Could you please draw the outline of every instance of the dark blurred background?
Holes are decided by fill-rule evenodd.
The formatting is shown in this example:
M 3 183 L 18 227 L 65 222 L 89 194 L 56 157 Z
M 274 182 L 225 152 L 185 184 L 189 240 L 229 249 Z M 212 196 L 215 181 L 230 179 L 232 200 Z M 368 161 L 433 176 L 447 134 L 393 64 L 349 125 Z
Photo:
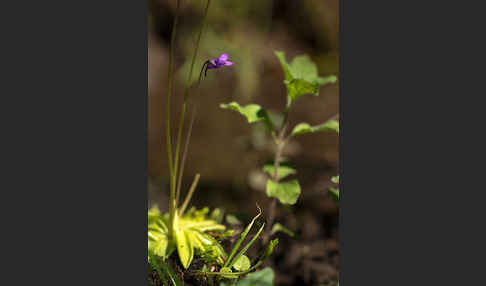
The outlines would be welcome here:
M 283 72 L 273 50 L 285 51 L 288 62 L 296 55 L 308 54 L 317 65 L 320 76 L 338 75 L 338 22 L 338 0 L 239 0 L 212 0 L 193 76 L 196 80 L 203 62 L 227 52 L 234 63 L 232 67 L 211 71 L 198 89 L 190 89 L 190 101 L 198 106 L 183 182 L 187 189 L 196 173 L 201 173 L 201 180 L 192 202 L 196 206 L 220 207 L 231 213 L 242 216 L 256 214 L 255 201 L 262 205 L 264 213 L 269 202 L 264 193 L 266 176 L 261 171 L 263 163 L 273 157 L 273 144 L 261 125 L 249 125 L 243 117 L 235 112 L 219 108 L 219 104 L 236 101 L 241 104 L 256 103 L 269 110 L 282 111 L 287 100 Z M 284 156 L 295 164 L 303 192 L 295 206 L 279 208 L 277 221 L 297 232 L 297 238 L 283 238 L 279 247 L 287 252 L 277 253 L 271 265 L 276 272 L 277 285 L 333 285 L 338 278 L 339 268 L 338 221 L 338 207 L 328 196 L 329 179 L 338 173 L 338 136 L 330 131 L 296 137 L 287 147 Z M 176 4 L 176 0 L 149 0 L 148 68 L 149 110 L 148 126 L 149 192 L 149 205 L 156 203 L 163 210 L 167 210 L 168 184 L 168 170 L 164 126 L 167 80 L 168 48 Z M 176 40 L 174 94 L 172 101 L 172 134 L 176 133 L 175 122 L 178 117 L 189 66 L 206 1 L 185 0 L 182 5 Z M 290 114 L 291 127 L 300 122 L 319 124 L 338 113 L 338 84 L 323 86 L 318 97 L 304 96 L 296 102 Z

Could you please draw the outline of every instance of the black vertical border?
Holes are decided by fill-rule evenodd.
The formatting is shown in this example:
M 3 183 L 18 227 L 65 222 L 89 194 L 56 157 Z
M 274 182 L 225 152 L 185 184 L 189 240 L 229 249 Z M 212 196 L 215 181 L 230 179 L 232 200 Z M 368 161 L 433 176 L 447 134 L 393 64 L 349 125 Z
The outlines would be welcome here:
M 358 1 L 340 0 L 340 186 L 341 190 L 340 219 L 340 285 L 484 285 L 486 280 L 481 269 L 485 251 L 483 174 L 484 154 L 484 131 L 483 108 L 484 80 L 479 80 L 484 72 L 484 43 L 479 35 L 484 33 L 482 9 L 472 1 L 459 3 L 427 1 Z
M 147 285 L 147 76 L 147 1 L 87 1 L 2 2 L 0 12 L 2 23 L 1 67 L 2 121 L 8 128 L 2 128 L 2 186 L 2 218 L 8 223 L 2 223 L 3 264 L 7 266 L 2 272 L 0 285 Z

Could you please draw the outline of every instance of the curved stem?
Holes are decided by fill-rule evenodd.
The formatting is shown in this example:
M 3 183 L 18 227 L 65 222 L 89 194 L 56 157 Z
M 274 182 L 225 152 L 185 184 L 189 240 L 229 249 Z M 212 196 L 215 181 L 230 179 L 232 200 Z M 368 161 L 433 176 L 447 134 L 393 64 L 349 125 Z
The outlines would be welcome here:
M 206 78 L 207 67 L 209 63 L 209 60 L 208 60 L 205 62 L 204 63 L 200 72 L 199 78 L 197 86 L 199 87 L 202 77 L 203 73 Z

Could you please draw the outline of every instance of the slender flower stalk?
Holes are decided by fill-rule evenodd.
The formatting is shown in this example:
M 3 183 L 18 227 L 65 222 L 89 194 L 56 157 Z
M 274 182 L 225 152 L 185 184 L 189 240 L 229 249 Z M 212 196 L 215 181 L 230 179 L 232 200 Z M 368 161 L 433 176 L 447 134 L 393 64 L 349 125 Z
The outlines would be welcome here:
M 203 18 L 203 22 L 200 29 L 191 64 L 190 70 L 184 95 L 184 101 L 183 101 L 176 144 L 176 149 L 174 155 L 172 152 L 172 143 L 170 127 L 170 104 L 172 93 L 173 61 L 175 45 L 175 41 L 178 19 L 179 19 L 181 0 L 177 0 L 176 12 L 172 29 L 171 40 L 169 50 L 168 86 L 167 92 L 166 131 L 167 148 L 169 168 L 169 175 L 170 179 L 169 183 L 170 187 L 169 210 L 169 233 L 168 233 L 170 240 L 173 236 L 173 231 L 174 221 L 177 215 L 178 196 L 175 192 L 179 189 L 177 186 L 178 182 L 177 180 L 179 171 L 182 172 L 183 166 L 179 167 L 179 159 L 181 143 L 182 131 L 186 110 L 187 100 L 195 61 L 199 48 L 202 34 L 205 24 L 211 0 L 208 0 L 206 6 Z
M 171 179 L 172 184 L 171 187 L 171 191 L 176 192 L 177 186 L 176 187 L 177 174 L 179 170 L 179 159 L 181 144 L 183 124 L 184 124 L 186 110 L 187 104 L 187 100 L 189 93 L 190 85 L 196 58 L 197 56 L 203 31 L 205 26 L 208 12 L 211 0 L 207 0 L 202 23 L 199 31 L 198 38 L 196 43 L 194 52 L 191 63 L 190 69 L 187 80 L 185 89 L 183 102 L 181 110 L 181 115 L 179 120 L 179 124 L 174 162 L 173 173 Z
M 176 193 L 176 203 L 178 204 L 179 201 L 182 182 L 182 177 L 184 170 L 185 163 L 187 158 L 188 149 L 191 138 L 192 130 L 194 123 L 197 111 L 198 110 L 194 107 L 192 112 L 192 116 L 190 122 L 189 129 L 186 135 L 185 144 L 184 149 L 182 154 L 180 172 L 179 170 L 178 179 Z M 182 209 L 179 213 L 180 216 L 184 215 Z
M 187 104 L 187 100 L 189 93 L 190 85 L 192 78 L 193 71 L 199 48 L 202 35 L 206 22 L 208 12 L 211 0 L 208 0 L 206 4 L 205 10 L 202 23 L 199 31 L 198 38 L 196 43 L 195 48 L 190 67 L 190 69 L 187 80 L 184 95 L 184 100 L 182 106 L 181 112 L 181 116 L 179 122 L 179 126 L 177 139 L 174 168 L 176 174 L 178 170 L 178 165 L 181 141 L 183 124 L 184 124 L 186 108 Z
M 170 186 L 169 213 L 170 218 L 169 222 L 170 226 L 168 235 L 172 238 L 173 220 L 175 216 L 176 209 L 174 181 L 173 178 L 175 174 L 174 170 L 173 161 L 171 137 L 170 126 L 170 102 L 172 91 L 172 86 L 173 56 L 175 44 L 175 38 L 176 34 L 180 8 L 180 0 L 177 0 L 176 12 L 173 25 L 171 36 L 171 40 L 169 48 L 169 56 L 168 79 L 167 97 L 166 122 L 166 133 L 167 147 L 169 168 Z
M 191 122 L 190 130 L 187 137 L 181 164 L 179 166 L 181 151 L 182 131 L 184 124 L 187 105 L 187 101 L 195 63 L 199 49 L 203 31 L 205 27 L 209 8 L 211 0 L 207 0 L 202 23 L 199 32 L 191 62 L 190 69 L 187 79 L 178 127 L 176 144 L 174 155 L 172 152 L 172 144 L 170 128 L 170 101 L 172 93 L 172 68 L 173 55 L 177 25 L 181 0 L 177 0 L 177 8 L 172 31 L 169 55 L 168 88 L 167 101 L 166 136 L 167 140 L 167 147 L 169 167 L 170 187 L 169 212 L 169 238 L 173 238 L 173 231 L 174 221 L 176 217 L 182 215 L 183 211 L 186 207 L 196 187 L 200 175 L 196 175 L 196 179 L 189 192 L 179 213 L 178 214 L 177 207 L 179 201 L 182 177 L 190 135 L 194 121 L 194 113 Z M 207 69 L 213 69 L 225 66 L 230 66 L 234 63 L 228 60 L 229 56 L 227 54 L 223 54 L 216 59 L 206 61 L 203 67 L 207 73 Z

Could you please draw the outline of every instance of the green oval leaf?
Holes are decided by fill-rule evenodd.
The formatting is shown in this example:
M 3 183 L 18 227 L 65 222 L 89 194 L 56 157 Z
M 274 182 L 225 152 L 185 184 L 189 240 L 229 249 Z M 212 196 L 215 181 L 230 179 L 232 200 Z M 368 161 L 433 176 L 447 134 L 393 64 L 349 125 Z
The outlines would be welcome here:
M 295 126 L 290 136 L 294 136 L 307 133 L 311 133 L 323 131 L 331 130 L 335 131 L 339 133 L 339 123 L 338 121 L 333 119 L 333 120 L 326 121 L 325 123 L 319 125 L 313 126 L 312 126 L 307 123 L 301 123 Z
M 287 204 L 291 205 L 295 204 L 301 192 L 301 189 L 298 180 L 292 180 L 287 182 L 277 183 L 270 179 L 267 181 L 266 192 L 269 197 L 274 197 L 278 199 L 282 204 Z
M 220 107 L 224 109 L 230 109 L 238 112 L 245 117 L 250 124 L 255 122 L 264 121 L 269 127 L 273 127 L 268 116 L 267 112 L 260 106 L 256 104 L 250 104 L 245 106 L 241 106 L 236 102 L 230 102 L 232 103 L 224 104 L 220 104 Z
M 248 270 L 251 266 L 250 260 L 249 259 L 246 255 L 242 255 L 237 259 L 233 265 L 233 268 L 238 271 L 244 271 Z

